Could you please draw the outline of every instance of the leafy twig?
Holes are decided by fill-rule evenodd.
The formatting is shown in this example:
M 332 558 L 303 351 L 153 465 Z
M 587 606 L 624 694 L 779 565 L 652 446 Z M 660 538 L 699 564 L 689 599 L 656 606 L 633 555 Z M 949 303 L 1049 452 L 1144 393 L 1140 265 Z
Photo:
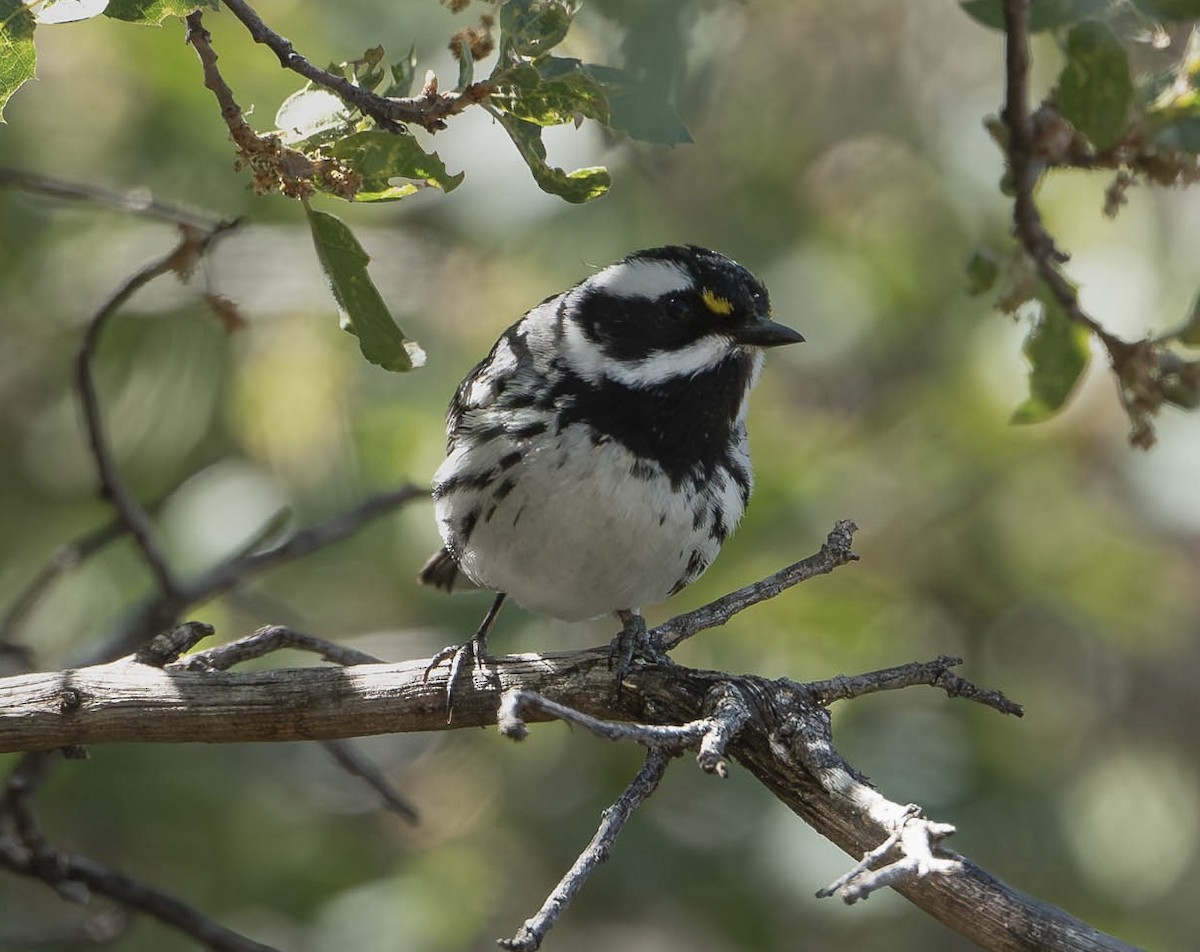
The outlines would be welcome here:
M 436 80 L 428 79 L 419 96 L 402 98 L 388 98 L 356 85 L 345 78 L 315 65 L 295 51 L 291 42 L 267 26 L 252 7 L 243 0 L 225 0 L 224 4 L 245 27 L 255 42 L 265 45 L 275 53 L 283 67 L 297 73 L 316 85 L 332 92 L 386 129 L 405 123 L 417 124 L 431 133 L 445 128 L 445 120 L 472 105 L 486 100 L 494 90 L 487 82 L 472 83 L 460 92 L 447 94 L 438 92 Z

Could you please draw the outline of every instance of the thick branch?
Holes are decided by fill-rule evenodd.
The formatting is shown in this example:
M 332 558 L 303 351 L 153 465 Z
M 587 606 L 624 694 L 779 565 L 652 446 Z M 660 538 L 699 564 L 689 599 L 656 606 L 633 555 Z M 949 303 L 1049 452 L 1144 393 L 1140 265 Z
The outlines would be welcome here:
M 800 684 L 688 669 L 679 665 L 639 665 L 626 676 L 620 695 L 614 699 L 607 646 L 584 652 L 494 659 L 468 684 L 457 685 L 453 725 L 446 723 L 444 673 L 424 679 L 425 659 L 397 664 L 244 672 L 166 670 L 126 660 L 102 666 L 0 680 L 0 751 L 46 749 L 68 744 L 114 742 L 198 742 L 267 741 L 346 737 L 385 732 L 438 730 L 494 723 L 503 692 L 523 688 L 596 718 L 678 726 L 713 716 L 713 689 L 732 684 L 748 700 L 751 717 L 728 743 L 726 752 L 814 828 L 857 859 L 892 837 L 907 819 L 905 806 L 889 801 L 854 773 L 831 745 L 827 709 Z M 984 948 L 1004 950 L 1126 950 L 1130 948 L 1060 911 L 1012 889 L 960 856 L 942 852 L 935 858 L 953 861 L 957 871 L 922 877 L 915 868 L 893 870 L 891 885 L 923 909 Z M 545 719 L 546 713 L 527 709 L 526 720 Z

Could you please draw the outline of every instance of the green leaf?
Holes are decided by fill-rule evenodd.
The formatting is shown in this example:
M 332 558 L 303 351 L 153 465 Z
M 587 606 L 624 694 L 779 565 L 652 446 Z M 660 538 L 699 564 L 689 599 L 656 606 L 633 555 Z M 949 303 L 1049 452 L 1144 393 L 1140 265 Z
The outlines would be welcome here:
M 608 124 L 609 106 L 604 91 L 579 60 L 546 56 L 528 65 L 504 71 L 503 78 L 505 83 L 498 95 L 493 95 L 492 101 L 519 118 L 543 126 L 564 124 L 584 117 Z
M 1152 141 L 1157 148 L 1168 151 L 1183 151 L 1200 155 L 1200 117 L 1191 116 L 1170 121 L 1153 132 Z
M 982 247 L 976 249 L 968 260 L 965 270 L 968 284 L 968 294 L 975 296 L 985 293 L 994 286 L 999 275 L 999 260 L 995 252 L 991 248 Z
M 463 42 L 459 46 L 458 53 L 459 71 L 456 91 L 461 91 L 467 88 L 474 80 L 474 58 L 468 43 Z
M 36 53 L 33 39 L 35 24 L 32 14 L 19 0 L 0 0 L 0 122 L 3 122 L 3 107 L 21 85 L 34 78 L 36 66 Z
M 503 60 L 504 53 L 533 58 L 546 54 L 563 40 L 579 7 L 579 0 L 506 0 L 499 10 L 500 42 Z
M 392 201 L 413 193 L 418 187 L 412 183 L 439 188 L 448 193 L 463 181 L 464 174 L 450 175 L 439 156 L 425 152 L 418 142 L 410 135 L 367 130 L 341 138 L 328 150 L 329 154 L 350 166 L 363 177 L 362 187 L 355 197 L 358 202 Z M 390 181 L 397 178 L 408 179 L 410 183 L 395 185 Z
M 1134 0 L 1134 5 L 1148 15 L 1160 21 L 1183 21 L 1200 19 L 1200 0 Z
M 492 114 L 506 130 L 529 167 L 539 187 L 549 193 L 557 195 L 569 202 L 578 204 L 592 200 L 604 194 L 610 187 L 611 179 L 607 170 L 602 167 L 581 168 L 569 173 L 547 164 L 545 147 L 541 140 L 541 127 L 507 113 L 491 110 Z
M 415 46 L 410 49 L 406 57 L 392 64 L 390 68 L 392 83 L 382 91 L 382 95 L 389 98 L 402 98 L 410 96 L 415 77 L 416 63 Z
M 1042 305 L 1041 318 L 1026 338 L 1022 351 L 1030 365 L 1029 382 L 1029 396 L 1015 410 L 1011 419 L 1013 423 L 1022 424 L 1040 422 L 1054 415 L 1064 404 L 1081 377 L 1090 358 L 1089 335 L 1087 329 L 1071 321 L 1050 293 L 1044 288 L 1040 298 Z
M 306 203 L 306 211 L 317 253 L 338 305 L 343 328 L 357 336 L 362 354 L 370 362 L 392 371 L 408 371 L 424 363 L 424 354 L 415 342 L 407 340 L 393 319 L 367 271 L 370 258 L 344 223 L 333 215 L 314 210 Z
M 609 105 L 608 127 L 641 141 L 672 146 L 692 142 L 692 137 L 673 106 L 666 98 L 666 86 L 658 82 L 636 82 L 626 70 L 588 63 L 585 70 L 597 81 L 604 93 Z
M 1166 336 L 1188 346 L 1200 346 L 1200 294 L 1194 301 L 1184 323 L 1176 330 L 1171 332 Z
M 1067 60 L 1058 81 L 1058 102 L 1063 115 L 1098 148 L 1104 148 L 1117 142 L 1126 132 L 1130 107 L 1134 92 L 1127 54 L 1111 30 L 1099 22 L 1086 22 L 1071 29 L 1067 43 Z
M 1030 32 L 1038 32 L 1078 23 L 1105 10 L 1109 5 L 1109 0 L 1030 0 Z M 997 30 L 1004 30 L 1003 0 L 963 0 L 960 5 L 964 12 L 979 23 Z
M 111 0 L 104 15 L 114 19 L 145 25 L 159 25 L 169 16 L 184 17 L 198 9 L 206 8 L 215 10 L 219 8 L 219 0 Z

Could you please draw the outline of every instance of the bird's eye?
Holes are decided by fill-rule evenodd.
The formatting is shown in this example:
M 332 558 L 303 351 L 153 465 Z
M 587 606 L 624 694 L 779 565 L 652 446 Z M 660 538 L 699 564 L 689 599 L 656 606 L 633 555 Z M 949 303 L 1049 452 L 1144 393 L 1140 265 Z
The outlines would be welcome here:
M 682 293 L 673 293 L 664 298 L 662 302 L 663 311 L 672 319 L 681 320 L 687 317 L 690 312 L 690 309 L 687 297 Z

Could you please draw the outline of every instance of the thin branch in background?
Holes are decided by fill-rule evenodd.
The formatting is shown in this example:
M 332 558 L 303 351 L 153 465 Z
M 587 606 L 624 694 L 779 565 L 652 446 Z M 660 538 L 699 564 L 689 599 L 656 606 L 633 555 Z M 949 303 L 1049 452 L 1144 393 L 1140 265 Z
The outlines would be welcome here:
M 32 664 L 32 652 L 25 646 L 13 644 L 14 635 L 60 575 L 78 566 L 127 534 L 128 526 L 121 518 L 115 518 L 107 524 L 91 530 L 60 546 L 8 608 L 0 617 L 0 652 L 8 652 L 22 656 L 27 664 Z M 153 513 L 160 507 L 162 500 L 146 507 L 147 513 Z
M 272 947 L 249 938 L 221 925 L 194 907 L 165 892 L 88 858 L 50 848 L 55 870 L 53 876 L 38 867 L 28 852 L 0 836 L 0 866 L 18 874 L 41 880 L 56 888 L 62 883 L 71 883 L 92 893 L 106 896 L 130 908 L 143 913 L 194 938 L 208 948 L 222 952 L 279 952 Z
M 142 643 L 164 629 L 174 626 L 190 608 L 242 586 L 255 574 L 303 557 L 346 538 L 377 518 L 413 501 L 429 499 L 429 488 L 410 484 L 368 497 L 351 509 L 296 531 L 267 548 L 222 561 L 196 579 L 181 583 L 174 593 L 158 591 L 140 605 L 109 641 L 77 663 L 83 665 L 104 663 L 131 653 Z
M 147 188 L 139 188 L 121 192 L 86 183 L 74 182 L 10 167 L 0 167 L 0 187 L 11 187 L 25 193 L 40 195 L 58 200 L 83 202 L 112 208 L 121 212 L 168 223 L 186 225 L 199 230 L 210 230 L 218 225 L 215 220 L 200 212 L 155 199 Z
M 119 473 L 102 418 L 93 370 L 93 364 L 99 336 L 113 314 L 140 289 L 153 280 L 167 273 L 182 273 L 222 235 L 235 226 L 235 222 L 222 222 L 204 231 L 184 227 L 180 243 L 168 253 L 147 264 L 123 282 L 90 320 L 76 358 L 76 383 L 81 403 L 90 449 L 98 470 L 101 498 L 112 505 L 154 576 L 159 590 L 168 595 L 176 593 L 179 585 L 155 539 L 147 513 L 125 485 Z
M 494 90 L 487 82 L 472 83 L 459 93 L 439 93 L 435 79 L 429 78 L 419 96 L 403 98 L 387 98 L 352 83 L 344 77 L 317 66 L 295 51 L 291 42 L 267 26 L 252 7 L 241 0 L 225 0 L 224 5 L 245 27 L 255 42 L 266 46 L 274 52 L 283 67 L 297 73 L 316 85 L 329 90 L 364 114 L 372 118 L 384 129 L 394 130 L 402 123 L 416 124 L 432 133 L 445 128 L 445 120 L 474 104 L 485 101 Z
M 736 614 L 758 603 L 774 597 L 790 587 L 819 575 L 827 574 L 842 565 L 858 560 L 858 555 L 850 549 L 857 526 L 851 520 L 841 520 L 836 523 L 818 553 L 785 568 L 762 580 L 746 586 L 683 615 L 676 616 L 649 632 L 651 643 L 665 650 L 670 650 L 702 630 L 722 625 Z
M 662 747 L 651 747 L 639 772 L 619 798 L 603 813 L 600 825 L 592 839 L 535 915 L 524 923 L 512 938 L 497 940 L 501 948 L 531 952 L 539 948 L 545 936 L 581 889 L 598 866 L 609 857 L 614 841 L 634 812 L 657 788 L 673 755 Z
M 951 667 L 963 664 L 963 659 L 940 655 L 935 661 L 915 662 L 854 676 L 839 675 L 826 680 L 805 683 L 803 687 L 812 693 L 822 705 L 827 705 L 837 700 L 850 699 L 881 691 L 899 689 L 921 685 L 940 687 L 951 697 L 962 697 L 991 707 L 1003 713 L 1019 717 L 1024 715 L 1023 707 L 996 690 L 982 688 L 950 671 Z
M 362 780 L 380 795 L 386 807 L 408 822 L 415 825 L 419 822 L 419 816 L 415 808 L 400 795 L 379 768 L 349 741 L 324 741 L 320 744 L 342 768 L 352 775 Z

